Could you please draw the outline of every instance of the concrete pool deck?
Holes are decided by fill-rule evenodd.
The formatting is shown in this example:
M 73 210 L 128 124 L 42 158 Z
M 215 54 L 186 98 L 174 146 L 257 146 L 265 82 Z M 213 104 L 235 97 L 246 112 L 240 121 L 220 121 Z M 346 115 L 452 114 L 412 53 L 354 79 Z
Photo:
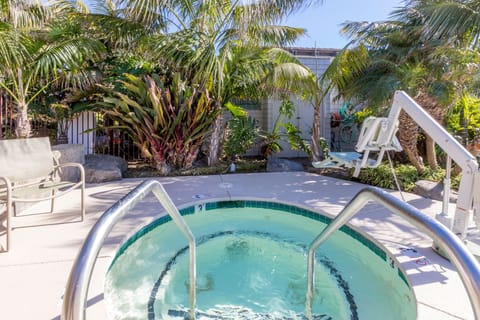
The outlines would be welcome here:
M 72 264 L 88 232 L 104 211 L 145 179 L 124 179 L 116 182 L 87 185 L 86 220 L 79 223 L 79 197 L 75 194 L 58 199 L 55 213 L 36 213 L 48 211 L 48 203 L 40 203 L 26 209 L 15 218 L 10 252 L 0 252 L 0 319 L 11 320 L 34 320 L 60 319 L 63 293 Z M 424 320 L 461 319 L 474 319 L 468 296 L 454 268 L 448 261 L 434 253 L 431 248 L 432 241 L 425 237 L 423 233 L 401 218 L 390 213 L 380 205 L 372 203 L 364 207 L 359 214 L 350 221 L 351 225 L 380 242 L 400 264 L 407 274 L 418 301 L 418 319 Z M 276 173 L 233 174 L 205 176 L 154 178 L 161 182 L 176 205 L 182 207 L 194 203 L 215 200 L 254 198 L 290 203 L 321 211 L 334 217 L 355 194 L 366 185 L 305 172 Z M 120 244 L 143 225 L 154 220 L 163 212 L 153 195 L 149 195 L 122 220 L 111 232 L 97 260 L 88 297 L 87 319 L 105 319 L 103 304 L 103 276 Z M 432 217 L 441 211 L 442 203 L 404 192 L 407 202 Z M 5 239 L 2 235 L 0 244 L 4 246 Z M 390 192 L 399 198 L 399 192 Z M 0 221 L 4 219 L 5 213 L 1 213 Z

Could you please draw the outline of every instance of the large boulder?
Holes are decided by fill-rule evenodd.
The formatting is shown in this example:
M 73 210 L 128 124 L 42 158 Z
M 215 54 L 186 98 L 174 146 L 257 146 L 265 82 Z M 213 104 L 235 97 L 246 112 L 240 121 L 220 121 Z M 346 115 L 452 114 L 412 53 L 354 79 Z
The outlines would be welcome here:
M 128 165 L 127 161 L 119 157 L 108 155 L 99 155 L 96 154 L 92 155 L 86 155 L 84 167 L 85 171 L 85 179 L 87 183 L 96 183 L 120 180 L 122 179 L 123 175 L 128 169 Z
M 303 165 L 294 161 L 289 160 L 281 158 L 274 157 L 270 157 L 267 162 L 267 169 L 266 167 L 267 172 L 277 172 L 298 171 L 304 171 L 304 169 Z
M 60 153 L 59 164 L 68 163 L 78 163 L 83 164 L 85 163 L 84 148 L 82 144 L 59 144 L 51 147 L 52 151 L 57 151 Z M 74 181 L 78 181 L 80 177 L 80 172 L 78 168 L 72 167 L 64 167 L 59 175 L 62 180 Z

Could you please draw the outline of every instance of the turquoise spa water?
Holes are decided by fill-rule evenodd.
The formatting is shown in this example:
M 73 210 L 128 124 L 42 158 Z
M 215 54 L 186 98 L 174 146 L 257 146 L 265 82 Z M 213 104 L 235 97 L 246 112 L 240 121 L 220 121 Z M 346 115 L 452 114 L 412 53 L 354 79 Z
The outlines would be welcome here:
M 256 208 L 226 208 L 203 211 L 183 216 L 197 239 L 197 319 L 304 319 L 305 299 L 307 284 L 307 256 L 308 246 L 326 224 L 314 219 L 280 210 Z M 348 319 L 353 320 L 416 319 L 416 310 L 414 297 L 404 277 L 390 258 L 380 249 L 367 240 L 360 241 L 343 232 L 338 232 L 317 250 L 315 294 L 312 310 L 315 319 Z M 111 267 L 106 280 L 105 298 L 110 319 L 184 319 L 188 312 L 189 262 L 188 243 L 171 221 L 141 232 L 122 249 Z

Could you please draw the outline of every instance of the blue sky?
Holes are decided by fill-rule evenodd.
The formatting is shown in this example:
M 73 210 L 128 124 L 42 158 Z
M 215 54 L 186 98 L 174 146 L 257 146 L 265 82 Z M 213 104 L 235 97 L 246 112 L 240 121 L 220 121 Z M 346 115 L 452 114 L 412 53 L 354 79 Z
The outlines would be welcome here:
M 307 35 L 295 43 L 296 47 L 341 48 L 347 44 L 348 40 L 339 34 L 340 26 L 344 21 L 375 21 L 387 19 L 390 13 L 396 8 L 402 6 L 403 0 L 325 0 L 323 5 L 318 4 L 301 11 L 288 18 L 284 24 L 307 29 Z

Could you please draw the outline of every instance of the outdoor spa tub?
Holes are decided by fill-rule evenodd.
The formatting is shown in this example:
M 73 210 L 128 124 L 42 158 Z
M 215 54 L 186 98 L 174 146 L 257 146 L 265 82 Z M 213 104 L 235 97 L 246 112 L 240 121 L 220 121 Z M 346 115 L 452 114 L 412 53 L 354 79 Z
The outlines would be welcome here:
M 295 206 L 274 202 L 239 200 L 202 203 L 185 208 L 180 211 L 196 238 L 197 246 L 197 297 L 195 313 L 197 319 L 304 319 L 307 287 L 307 260 L 308 246 L 332 219 L 323 214 Z M 348 226 L 344 226 L 317 249 L 316 262 L 312 319 L 369 319 L 416 319 L 415 298 L 404 272 L 399 268 L 397 263 L 380 245 Z M 143 228 L 122 245 L 109 269 L 106 280 L 105 297 L 109 319 L 187 319 L 189 312 L 189 264 L 188 243 L 169 216 L 164 216 Z

